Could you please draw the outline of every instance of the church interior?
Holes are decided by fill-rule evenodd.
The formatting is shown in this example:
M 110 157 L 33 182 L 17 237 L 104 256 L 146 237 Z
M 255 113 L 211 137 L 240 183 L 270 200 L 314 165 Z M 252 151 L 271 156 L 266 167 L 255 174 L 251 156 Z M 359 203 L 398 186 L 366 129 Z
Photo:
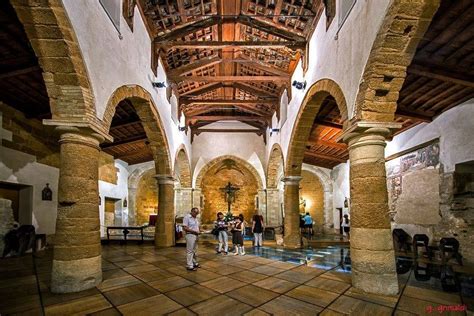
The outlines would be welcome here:
M 474 311 L 474 99 L 474 1 L 465 0 L 3 0 L 0 7 L 0 315 L 423 315 L 428 314 L 471 315 Z M 196 220 L 197 232 L 189 231 Z

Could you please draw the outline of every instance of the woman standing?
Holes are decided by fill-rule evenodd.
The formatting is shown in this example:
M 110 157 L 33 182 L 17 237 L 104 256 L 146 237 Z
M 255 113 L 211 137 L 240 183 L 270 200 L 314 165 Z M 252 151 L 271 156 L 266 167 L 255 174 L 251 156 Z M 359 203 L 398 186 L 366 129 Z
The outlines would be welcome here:
M 235 217 L 235 223 L 233 229 L 232 228 L 233 243 L 235 247 L 235 251 L 234 255 L 245 255 L 245 252 L 243 246 L 243 235 L 242 233 L 245 228 L 242 217 L 240 215 L 239 217 Z
M 350 222 L 348 214 L 345 214 L 343 217 L 341 224 L 341 226 L 343 229 L 343 234 L 345 237 L 346 235 L 349 241 L 350 238 Z
M 254 235 L 254 246 L 258 247 L 262 246 L 263 241 L 263 237 L 262 239 L 264 229 L 263 216 L 256 214 L 255 214 L 252 219 L 252 231 Z
M 225 220 L 224 221 L 224 216 L 222 212 L 218 212 L 217 215 L 217 219 L 215 222 L 215 229 L 217 229 L 218 235 L 218 241 L 219 241 L 217 253 L 219 254 L 222 252 L 222 248 L 224 248 L 224 254 L 227 255 L 228 253 L 228 237 L 227 230 L 228 226 Z

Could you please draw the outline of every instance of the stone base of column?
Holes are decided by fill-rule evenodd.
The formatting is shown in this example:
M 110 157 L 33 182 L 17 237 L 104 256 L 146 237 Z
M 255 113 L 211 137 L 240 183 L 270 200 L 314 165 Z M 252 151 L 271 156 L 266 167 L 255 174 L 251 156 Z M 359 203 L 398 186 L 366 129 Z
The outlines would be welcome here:
M 301 235 L 299 234 L 291 234 L 287 236 L 284 236 L 284 247 L 289 248 L 301 248 L 302 244 Z
M 395 254 L 393 248 L 393 243 L 390 229 L 380 228 L 361 228 L 351 227 L 351 254 L 352 276 L 352 285 L 357 288 L 370 293 L 386 295 L 396 295 L 399 290 L 398 279 L 396 269 Z
M 102 279 L 101 256 L 97 256 L 95 257 L 75 260 L 65 261 L 53 260 L 53 264 L 51 280 L 51 291 L 54 293 L 69 293 L 83 291 L 94 287 L 101 283 Z

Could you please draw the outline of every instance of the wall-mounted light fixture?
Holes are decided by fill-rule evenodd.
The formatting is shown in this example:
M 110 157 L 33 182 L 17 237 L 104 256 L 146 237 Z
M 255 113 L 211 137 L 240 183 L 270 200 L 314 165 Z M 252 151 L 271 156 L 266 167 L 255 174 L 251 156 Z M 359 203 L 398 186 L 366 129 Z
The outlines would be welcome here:
M 270 135 L 271 137 L 273 133 L 277 133 L 281 130 L 280 129 L 276 128 L 270 128 Z
M 306 81 L 302 82 L 299 82 L 295 80 L 294 82 L 293 80 L 292 87 L 293 85 L 296 89 L 303 90 L 306 88 Z
M 166 82 L 152 82 L 152 86 L 156 88 L 166 88 L 167 86 Z
M 178 124 L 178 130 L 181 132 L 186 131 L 186 126 L 179 126 Z

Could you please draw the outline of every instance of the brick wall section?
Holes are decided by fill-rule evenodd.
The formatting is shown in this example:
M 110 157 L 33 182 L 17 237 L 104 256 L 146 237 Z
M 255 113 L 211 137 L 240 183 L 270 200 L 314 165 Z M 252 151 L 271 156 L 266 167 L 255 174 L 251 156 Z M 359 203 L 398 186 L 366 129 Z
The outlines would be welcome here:
M 127 85 L 119 88 L 113 93 L 108 102 L 102 122 L 104 130 L 109 131 L 110 127 L 117 105 L 122 101 L 126 99 L 130 100 L 134 107 L 141 121 L 150 144 L 150 148 L 154 155 L 154 160 L 156 164 L 156 173 L 162 175 L 172 175 L 172 170 L 171 157 L 168 143 L 161 119 L 151 96 L 149 92 L 142 87 L 137 85 Z
M 77 121 L 96 121 L 94 97 L 89 81 L 85 64 L 83 60 L 78 41 L 61 0 L 40 1 L 30 0 L 11 0 L 19 19 L 24 26 L 27 35 L 38 59 L 43 72 L 43 76 L 50 101 L 51 111 L 54 119 L 65 118 L 71 118 Z
M 175 173 L 178 178 L 180 182 L 181 187 L 186 188 L 191 188 L 192 186 L 191 166 L 186 152 L 183 148 L 185 147 L 180 147 L 180 148 L 177 152 L 175 164 L 174 169 L 175 169 Z
M 144 223 L 148 223 L 150 214 L 156 214 L 158 207 L 158 190 L 157 181 L 155 177 L 155 171 L 156 170 L 152 169 L 143 174 L 143 175 L 140 179 L 138 186 L 136 197 L 136 222 L 139 226 Z
M 114 184 L 117 184 L 117 177 L 118 179 L 117 173 L 119 172 L 118 168 L 115 167 L 115 164 L 114 157 L 106 153 L 101 151 L 99 157 L 99 180 Z
M 285 176 L 297 176 L 301 174 L 301 169 L 305 150 L 306 150 L 305 146 L 308 139 L 315 119 L 319 111 L 321 105 L 325 98 L 330 95 L 333 96 L 336 101 L 342 120 L 346 121 L 348 116 L 347 113 L 347 105 L 342 91 L 338 84 L 332 80 L 328 79 L 322 79 L 313 84 L 308 91 L 303 101 L 298 114 L 295 125 L 293 129 L 289 147 L 287 160 L 285 166 Z
M 59 146 L 57 141 L 58 137 L 53 132 L 53 128 L 45 127 L 40 120 L 26 118 L 22 112 L 18 111 L 7 105 L 1 102 L 0 103 L 0 110 L 3 114 L 3 120 L 2 125 L 4 129 L 12 132 L 12 142 L 2 138 L 2 146 L 29 154 L 34 156 L 37 158 L 37 162 L 54 167 L 59 168 Z
M 307 201 L 307 205 L 304 211 L 309 212 L 312 217 L 315 224 L 315 228 L 322 228 L 324 224 L 324 194 L 323 187 L 321 183 L 317 177 L 310 172 L 303 170 L 301 174 L 302 175 L 302 179 L 300 183 L 300 197 L 303 197 Z
M 407 68 L 410 64 L 419 42 L 428 28 L 433 16 L 438 8 L 440 0 L 394 0 L 390 6 L 375 40 L 364 71 L 356 100 L 356 118 L 367 121 L 393 121 L 400 90 L 405 80 Z

